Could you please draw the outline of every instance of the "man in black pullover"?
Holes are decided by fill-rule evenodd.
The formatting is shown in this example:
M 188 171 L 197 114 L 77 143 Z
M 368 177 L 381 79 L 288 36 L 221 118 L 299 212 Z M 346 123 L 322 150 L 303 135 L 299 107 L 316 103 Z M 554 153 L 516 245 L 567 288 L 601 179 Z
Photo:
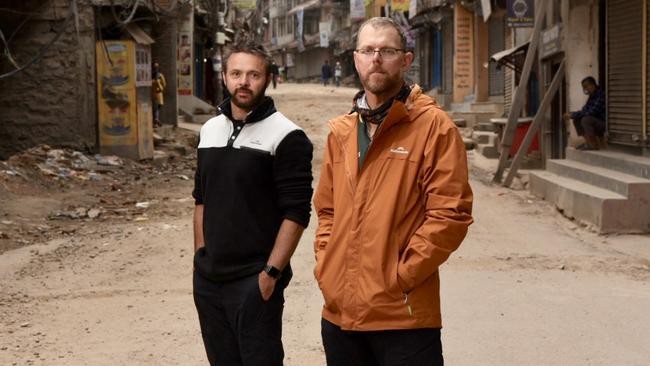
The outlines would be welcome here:
M 284 302 L 284 291 L 292 275 L 289 260 L 310 218 L 312 144 L 301 129 L 275 109 L 273 100 L 264 94 L 271 80 L 270 57 L 263 47 L 248 41 L 241 41 L 230 48 L 224 64 L 224 80 L 231 97 L 219 107 L 222 114 L 206 122 L 201 130 L 193 195 L 196 204 L 194 218 L 194 298 L 208 359 L 212 365 L 282 365 L 284 355 L 281 339 L 282 313 Z

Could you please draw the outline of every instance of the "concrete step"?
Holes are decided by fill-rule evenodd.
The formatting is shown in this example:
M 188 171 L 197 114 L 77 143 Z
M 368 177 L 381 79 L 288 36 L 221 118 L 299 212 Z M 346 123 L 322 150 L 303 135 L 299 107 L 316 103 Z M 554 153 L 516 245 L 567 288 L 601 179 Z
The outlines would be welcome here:
M 479 123 L 473 127 L 477 131 L 491 132 L 495 132 L 495 126 L 491 123 Z
M 216 115 L 210 114 L 194 114 L 191 119 L 191 123 L 203 124 Z
M 464 119 L 458 118 L 454 118 L 453 121 L 456 126 L 460 128 L 464 128 L 467 127 L 467 121 Z
M 483 112 L 492 113 L 498 115 L 503 115 L 504 111 L 504 104 L 495 102 L 476 102 L 472 103 L 470 107 L 472 112 Z
M 498 136 L 497 134 L 493 132 L 479 131 L 473 131 L 472 134 L 472 139 L 478 144 L 486 144 L 488 145 L 497 147 L 498 145 Z
M 485 123 L 489 122 L 491 118 L 495 117 L 495 113 L 487 112 L 482 112 L 460 111 L 453 111 L 453 118 L 458 118 L 467 120 L 468 126 L 474 126 L 480 123 Z
M 629 202 L 623 195 L 573 179 L 560 176 L 550 171 L 531 171 L 530 176 L 529 190 L 534 194 L 553 204 L 567 216 L 594 225 L 601 233 L 614 232 L 637 232 L 650 229 L 650 217 L 641 220 L 633 217 L 639 213 L 634 210 L 628 210 Z M 634 216 L 630 211 L 635 211 Z
M 614 170 L 627 174 L 648 179 L 650 179 L 650 158 L 646 157 L 636 156 L 615 151 L 608 150 L 590 151 L 582 151 L 571 148 L 566 148 L 566 156 L 568 160 L 572 160 L 588 164 Z
M 494 159 L 499 158 L 500 154 L 499 153 L 498 147 L 488 144 L 478 144 L 475 146 L 475 150 L 480 154 L 489 159 Z
M 465 137 L 462 138 L 465 146 L 466 150 L 473 150 L 476 144 L 475 143 L 473 140 Z
M 578 180 L 625 196 L 628 198 L 650 200 L 650 180 L 610 169 L 587 164 L 573 160 L 547 160 L 547 170 L 558 175 L 569 178 Z

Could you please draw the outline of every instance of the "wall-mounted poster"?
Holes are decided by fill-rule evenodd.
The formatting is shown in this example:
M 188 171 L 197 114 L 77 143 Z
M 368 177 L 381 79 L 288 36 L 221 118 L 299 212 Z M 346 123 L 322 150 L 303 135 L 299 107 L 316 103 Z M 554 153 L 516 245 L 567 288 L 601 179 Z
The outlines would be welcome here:
M 190 10 L 182 19 L 179 26 L 177 50 L 177 90 L 179 95 L 192 95 L 194 82 L 193 81 L 193 14 Z
M 144 46 L 136 43 L 136 50 L 135 48 L 136 56 L 136 87 L 151 86 L 152 82 L 151 70 L 152 70 L 150 46 Z
M 134 50 L 134 43 L 130 41 L 103 41 L 96 44 L 97 59 L 98 117 L 99 126 L 100 146 L 135 145 L 137 141 L 135 79 L 134 75 L 135 69 Z

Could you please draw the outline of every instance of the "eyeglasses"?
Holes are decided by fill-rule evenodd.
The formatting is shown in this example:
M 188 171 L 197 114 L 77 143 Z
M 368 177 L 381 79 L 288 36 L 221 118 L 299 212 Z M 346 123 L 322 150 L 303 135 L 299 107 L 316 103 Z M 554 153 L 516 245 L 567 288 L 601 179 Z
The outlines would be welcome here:
M 382 59 L 386 59 L 387 60 L 396 58 L 399 52 L 405 52 L 405 49 L 387 48 L 377 48 L 373 49 L 368 48 L 364 49 L 356 49 L 355 51 L 361 56 L 365 58 L 373 58 L 375 53 L 379 53 Z

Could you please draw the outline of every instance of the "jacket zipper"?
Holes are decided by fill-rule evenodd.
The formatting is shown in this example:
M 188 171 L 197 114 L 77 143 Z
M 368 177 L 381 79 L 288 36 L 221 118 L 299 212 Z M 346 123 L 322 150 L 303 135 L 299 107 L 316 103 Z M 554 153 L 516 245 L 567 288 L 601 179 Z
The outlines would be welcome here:
M 408 312 L 409 316 L 412 317 L 413 317 L 413 311 L 411 306 L 409 302 L 408 301 L 408 294 L 404 293 L 404 304 L 406 305 Z

